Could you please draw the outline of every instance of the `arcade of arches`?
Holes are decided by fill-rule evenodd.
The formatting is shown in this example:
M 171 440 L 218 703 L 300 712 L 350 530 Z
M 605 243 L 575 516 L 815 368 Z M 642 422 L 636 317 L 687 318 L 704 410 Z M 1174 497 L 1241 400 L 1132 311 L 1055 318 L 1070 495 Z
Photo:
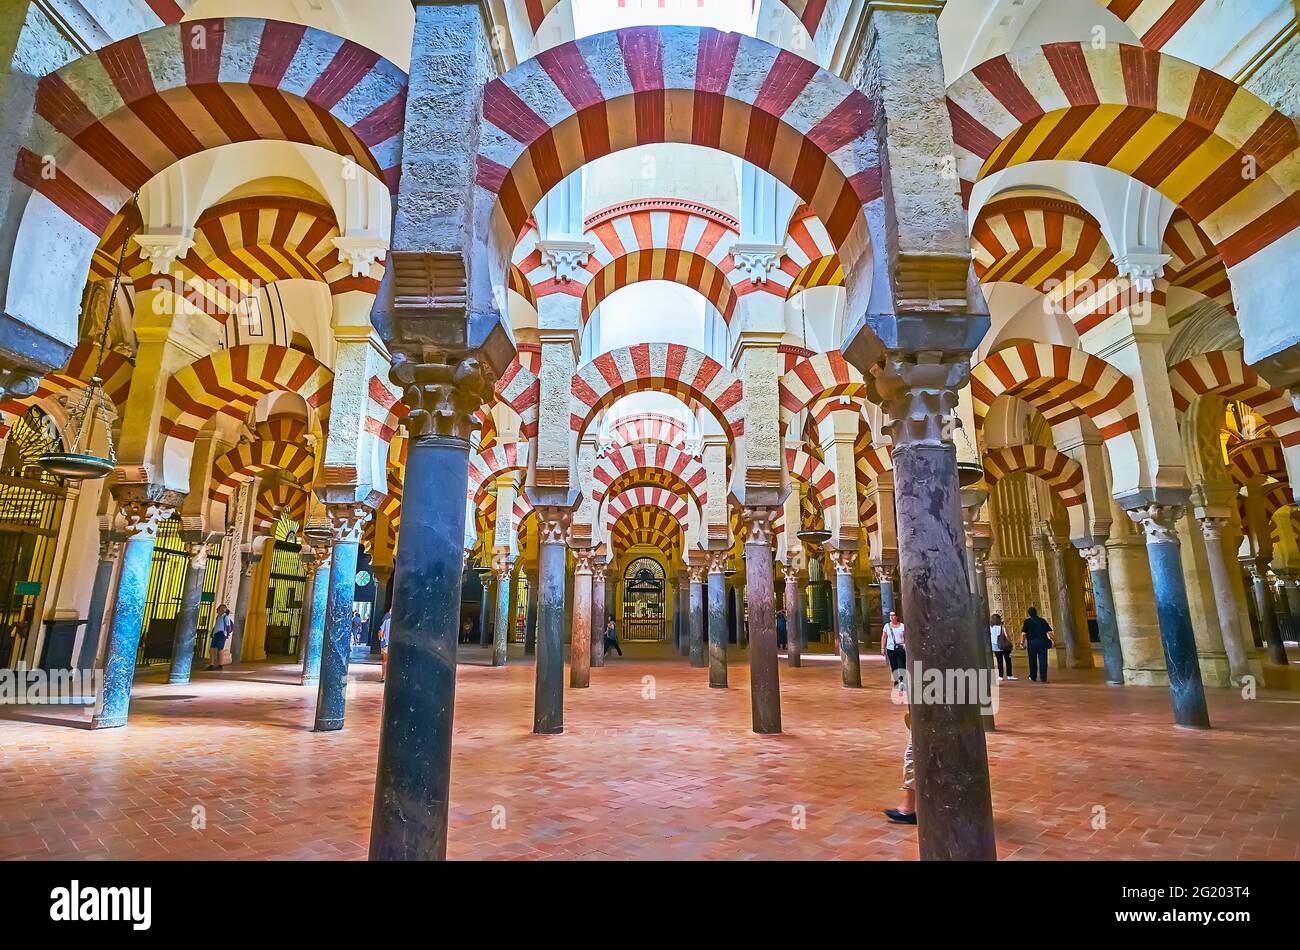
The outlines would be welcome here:
M 89 731 L 66 730 L 58 716 L 0 706 L 0 763 L 80 761 L 121 753 L 142 721 L 177 732 L 251 708 L 292 709 L 294 733 L 377 762 L 369 841 L 374 858 L 468 856 L 447 800 L 482 777 L 459 757 L 463 729 L 558 736 L 631 711 L 621 691 L 657 676 L 667 695 L 742 696 L 726 724 L 794 743 L 809 723 L 862 733 L 859 754 L 892 778 L 853 807 L 867 815 L 891 803 L 908 738 L 893 703 L 879 643 L 891 609 L 902 616 L 911 663 L 996 679 L 988 615 L 1006 618 L 1014 673 L 991 703 L 949 697 L 911 707 L 921 858 L 990 858 L 1022 838 L 998 782 L 1033 722 L 1101 722 L 1155 744 L 1180 725 L 1187 772 L 1153 777 L 1177 788 L 1217 760 L 1215 725 L 1231 721 L 1248 778 L 1294 780 L 1300 617 L 1300 355 L 1287 276 L 1300 249 L 1300 44 L 1294 3 L 1145 0 L 438 0 L 70 0 L 22 0 L 4 12 L 5 226 L 0 232 L 0 667 L 102 672 Z M 40 787 L 0 782 L 0 857 L 59 852 L 36 834 Z M 1029 683 L 1019 624 L 1034 606 L 1054 629 L 1044 686 Z M 113 458 L 105 480 L 50 475 L 40 459 L 63 451 Z M 1300 826 L 1293 783 L 1273 834 L 1295 858 Z M 685 740 L 678 766 L 708 784 L 709 746 Z M 227 658 L 211 651 L 222 604 L 234 620 Z M 1105 742 L 1087 751 L 1092 784 L 1107 775 Z

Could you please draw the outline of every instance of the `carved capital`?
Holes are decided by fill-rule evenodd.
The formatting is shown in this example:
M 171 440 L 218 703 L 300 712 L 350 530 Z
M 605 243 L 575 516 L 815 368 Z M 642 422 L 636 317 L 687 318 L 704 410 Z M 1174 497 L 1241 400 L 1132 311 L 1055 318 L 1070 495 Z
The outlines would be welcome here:
M 184 257 L 194 248 L 196 242 L 194 229 L 189 227 L 154 233 L 136 233 L 132 239 L 139 247 L 143 255 L 150 263 L 151 275 L 170 274 L 177 259 Z
M 594 552 L 592 548 L 588 547 L 577 547 L 571 549 L 575 562 L 575 566 L 574 571 L 575 575 L 582 574 L 590 576 L 592 573 Z
M 1184 512 L 1183 506 L 1152 503 L 1141 507 L 1129 510 L 1127 514 L 1132 521 L 1144 529 L 1147 545 L 1162 544 L 1180 544 L 1175 524 Z
M 368 507 L 353 503 L 327 503 L 325 506 L 330 522 L 331 539 L 334 544 L 356 544 L 361 542 L 365 526 L 374 513 Z
M 764 506 L 745 507 L 742 512 L 742 521 L 745 531 L 743 544 L 747 545 L 751 544 L 769 546 L 773 543 L 773 524 L 779 512 L 779 508 Z
M 716 574 L 721 575 L 725 573 L 726 568 L 729 555 L 729 551 L 725 550 L 712 550 L 707 552 L 708 560 L 708 574 L 712 575 Z
M 514 561 L 510 556 L 508 552 L 498 553 L 493 555 L 492 567 L 498 579 L 503 582 L 509 583 L 513 572 L 514 565 Z
M 955 430 L 959 424 L 956 415 L 959 391 L 970 378 L 969 358 L 954 359 L 922 354 L 890 354 L 875 376 L 873 385 L 887 413 L 886 431 L 891 435 L 895 449 L 911 444 L 952 445 Z
M 1107 550 L 1105 545 L 1096 545 L 1079 549 L 1080 556 L 1086 561 L 1089 571 L 1094 573 L 1107 571 L 1108 567 Z
M 102 540 L 99 547 L 99 561 L 116 561 L 122 549 L 122 542 L 116 538 Z
M 341 258 L 349 262 L 352 277 L 369 277 L 372 266 L 385 258 L 389 248 L 389 241 L 377 235 L 350 235 L 333 238 L 333 245 L 339 251 Z
M 731 254 L 737 268 L 744 272 L 754 284 L 762 284 L 768 281 L 773 270 L 778 267 L 787 249 L 781 245 L 751 244 L 737 244 L 732 245 Z
M 187 552 L 189 567 L 193 570 L 200 570 L 205 567 L 208 555 L 208 545 L 204 542 L 192 542 L 187 544 Z
M 119 512 L 123 520 L 123 528 L 128 539 L 139 537 L 156 538 L 159 524 L 173 515 L 185 497 L 184 493 L 150 484 L 125 484 L 119 483 L 110 489 L 119 507 Z
M 554 240 L 546 240 L 537 242 L 543 263 L 554 271 L 556 280 L 562 284 L 574 280 L 584 269 L 590 256 L 595 250 L 594 245 L 589 242 Z
M 787 584 L 793 584 L 797 585 L 799 577 L 799 568 L 793 561 L 787 561 L 781 564 L 782 575 L 784 580 Z
M 1221 543 L 1225 530 L 1229 519 L 1225 516 L 1204 515 L 1197 519 L 1204 538 L 1207 542 Z
M 556 506 L 539 506 L 535 507 L 539 536 L 539 544 L 567 544 L 573 513 L 572 508 Z
M 403 390 L 403 403 L 411 410 L 402 421 L 412 439 L 450 437 L 468 440 L 475 426 L 474 414 L 493 396 L 494 375 L 486 364 L 474 357 L 467 357 L 455 363 L 416 363 L 397 354 L 389 378 Z
M 857 550 L 837 548 L 827 551 L 829 559 L 837 575 L 852 575 L 857 562 L 858 554 Z
M 706 566 L 693 564 L 688 566 L 687 571 L 689 582 L 692 584 L 704 584 L 706 575 Z

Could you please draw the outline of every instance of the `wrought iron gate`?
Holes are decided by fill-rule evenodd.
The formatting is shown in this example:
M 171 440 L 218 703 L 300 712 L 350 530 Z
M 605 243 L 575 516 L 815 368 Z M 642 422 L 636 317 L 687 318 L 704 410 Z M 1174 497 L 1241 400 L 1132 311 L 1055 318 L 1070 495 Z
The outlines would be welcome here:
M 662 566 L 653 558 L 643 557 L 630 562 L 624 575 L 623 620 L 620 636 L 625 641 L 660 642 L 666 640 L 665 611 L 665 575 Z
M 181 536 L 181 519 L 174 515 L 159 523 L 154 549 L 145 602 L 141 636 L 137 656 L 137 666 L 162 664 L 170 661 L 177 620 L 182 602 L 185 576 L 188 570 L 189 558 L 186 545 Z
M 215 597 L 217 588 L 220 582 L 225 537 L 224 536 L 208 548 L 195 641 L 195 658 L 201 660 L 208 656 L 210 634 L 216 608 Z
M 273 550 L 271 571 L 266 600 L 267 617 L 266 622 L 265 651 L 269 656 L 293 656 L 297 653 L 303 603 L 305 595 L 305 571 L 301 557 L 302 547 L 297 534 L 297 525 L 283 514 L 277 527 Z

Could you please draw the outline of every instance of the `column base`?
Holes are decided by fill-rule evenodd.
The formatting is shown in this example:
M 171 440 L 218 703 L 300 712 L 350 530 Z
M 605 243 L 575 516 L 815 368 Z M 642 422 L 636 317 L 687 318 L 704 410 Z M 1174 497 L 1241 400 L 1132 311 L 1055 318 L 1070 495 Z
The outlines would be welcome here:
M 1124 672 L 1125 684 L 1131 686 L 1142 686 L 1169 687 L 1169 682 L 1167 671 L 1163 670 L 1137 669 L 1130 669 L 1126 668 Z
M 317 720 L 312 731 L 318 732 L 341 731 L 344 725 L 344 718 L 335 719 Z
M 558 727 L 535 727 L 532 734 L 539 735 L 562 735 L 565 729 L 562 726 Z
M 91 718 L 90 729 L 95 730 L 125 727 L 128 721 L 126 716 L 102 717 Z
M 319 676 L 311 676 L 309 677 L 303 677 L 301 681 L 302 686 L 319 686 Z
M 186 685 L 190 683 L 190 678 L 189 674 L 184 676 L 177 676 L 175 677 L 169 676 L 168 683 L 170 685 Z
M 1225 654 L 1199 654 L 1198 658 L 1203 684 L 1209 687 L 1232 687 L 1229 665 Z

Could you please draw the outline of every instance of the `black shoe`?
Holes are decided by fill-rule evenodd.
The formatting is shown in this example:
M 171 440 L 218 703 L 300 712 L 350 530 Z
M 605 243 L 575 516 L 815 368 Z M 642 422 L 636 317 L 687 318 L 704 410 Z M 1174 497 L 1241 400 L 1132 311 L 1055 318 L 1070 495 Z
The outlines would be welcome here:
M 917 817 L 915 812 L 908 813 L 897 809 L 888 809 L 883 812 L 889 820 L 894 823 L 913 825 L 917 825 Z
M 215 671 L 216 669 L 215 665 L 209 664 L 205 669 L 205 671 Z

